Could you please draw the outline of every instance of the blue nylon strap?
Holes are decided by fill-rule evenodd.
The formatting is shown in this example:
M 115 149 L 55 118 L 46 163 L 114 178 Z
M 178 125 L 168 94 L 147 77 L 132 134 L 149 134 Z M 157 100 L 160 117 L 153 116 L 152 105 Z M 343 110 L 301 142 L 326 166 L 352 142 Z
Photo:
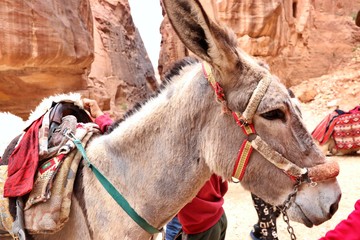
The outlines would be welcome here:
M 82 145 L 81 141 L 78 139 L 73 139 L 72 137 L 72 140 L 82 155 L 84 160 L 85 160 L 87 165 L 93 172 L 99 181 L 103 186 L 106 190 L 112 197 L 123 209 L 136 223 L 146 231 L 151 234 L 159 233 L 161 231 L 160 230 L 152 226 L 144 219 L 135 212 L 135 211 L 126 200 L 116 189 L 108 180 L 90 161 L 87 156 L 84 148 Z

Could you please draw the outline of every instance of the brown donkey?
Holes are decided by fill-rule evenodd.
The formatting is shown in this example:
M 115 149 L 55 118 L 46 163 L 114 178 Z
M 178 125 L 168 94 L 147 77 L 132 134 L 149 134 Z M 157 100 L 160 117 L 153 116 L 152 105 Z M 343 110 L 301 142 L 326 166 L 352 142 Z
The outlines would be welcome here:
M 319 151 L 305 127 L 298 112 L 292 104 L 288 91 L 275 76 L 255 60 L 236 47 L 236 39 L 232 33 L 225 28 L 221 28 L 209 19 L 198 0 L 162 0 L 172 25 L 185 45 L 204 62 L 188 62 L 157 97 L 150 99 L 139 110 L 117 126 L 111 133 L 95 138 L 87 147 L 86 151 L 89 159 L 109 180 L 124 197 L 137 214 L 156 229 L 160 229 L 187 203 L 194 197 L 205 182 L 214 173 L 227 180 L 231 180 L 232 176 L 238 177 L 245 188 L 273 205 L 281 205 L 285 203 L 290 218 L 309 227 L 320 224 L 330 219 L 337 209 L 341 193 L 336 177 L 338 169 L 336 165 L 330 165 L 333 169 L 328 174 L 324 174 L 327 163 L 323 154 Z M 62 230 L 52 235 L 32 236 L 36 239 L 151 239 L 154 235 L 146 231 L 124 212 L 104 189 L 91 170 L 84 166 L 75 183 L 77 192 L 73 196 L 70 219 Z M 297 192 L 296 197 L 287 202 L 288 196 L 295 192 L 294 185 Z M 317 184 L 302 184 L 305 181 L 313 181 Z M 216 101 L 214 89 L 219 100 Z

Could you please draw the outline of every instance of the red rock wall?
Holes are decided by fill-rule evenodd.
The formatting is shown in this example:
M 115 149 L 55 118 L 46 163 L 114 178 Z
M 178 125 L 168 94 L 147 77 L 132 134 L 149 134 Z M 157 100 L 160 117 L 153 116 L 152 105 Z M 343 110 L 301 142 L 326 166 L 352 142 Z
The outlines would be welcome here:
M 0 111 L 8 111 L 25 119 L 43 98 L 59 93 L 80 92 L 84 95 L 98 100 L 102 108 L 109 111 L 114 117 L 118 117 L 136 102 L 148 97 L 157 86 L 153 69 L 139 34 L 133 23 L 130 13 L 129 5 L 127 0 L 77 0 L 59 1 L 55 0 L 43 1 L 19 1 L 5 0 L 0 2 Z
M 72 91 L 87 87 L 83 74 L 85 69 L 90 66 L 93 59 L 92 24 L 92 15 L 88 0 L 69 0 L 66 5 L 60 1 L 9 1 L 0 1 L 0 16 L 1 20 L 0 31 L 0 111 L 9 111 L 25 118 L 29 112 L 42 98 L 54 93 Z
M 26 119 L 29 113 L 43 98 L 53 94 L 79 91 L 89 97 L 97 99 L 103 109 L 108 110 L 113 116 L 118 117 L 136 102 L 147 98 L 157 86 L 152 67 L 139 34 L 132 20 L 128 0 L 69 0 L 65 2 L 52 0 L 46 1 L 15 1 L 5 0 L 0 2 L 0 111 L 9 111 Z M 360 8 L 360 1 L 292 0 L 271 0 L 267 1 L 255 0 L 236 1 L 232 0 L 201 0 L 206 10 L 212 18 L 234 29 L 238 37 L 239 45 L 252 55 L 264 58 L 269 64 L 274 72 L 289 86 L 324 75 L 331 76 L 331 72 L 345 68 L 355 72 L 360 62 L 360 28 L 355 25 L 356 15 Z M 160 74 L 166 72 L 172 62 L 190 54 L 175 35 L 166 19 L 160 28 L 163 38 L 158 68 Z
M 360 7 L 359 1 L 294 0 L 271 0 L 267 1 L 255 0 L 236 1 L 232 0 L 201 0 L 205 9 L 213 19 L 233 29 L 238 37 L 239 46 L 252 55 L 265 59 L 269 64 L 273 73 L 279 76 L 286 85 L 291 86 L 297 84 L 306 79 L 321 76 L 352 63 L 354 56 L 354 48 L 360 44 L 360 29 L 355 24 L 355 16 Z M 161 29 L 163 36 L 162 51 L 159 61 L 159 72 L 161 76 L 171 63 L 179 57 L 190 55 L 182 47 L 178 46 L 179 41 L 169 29 L 168 23 L 165 19 Z
M 102 1 L 98 0 L 90 0 L 92 12 L 94 17 L 94 31 L 95 57 L 88 80 L 88 88 L 90 97 L 98 100 L 102 108 L 109 111 L 115 118 L 120 116 L 135 103 L 144 100 L 152 94 L 152 90 L 157 90 L 157 84 L 153 68 L 147 54 L 139 33 L 133 22 L 130 12 L 129 4 L 127 0 L 116 1 L 106 0 Z

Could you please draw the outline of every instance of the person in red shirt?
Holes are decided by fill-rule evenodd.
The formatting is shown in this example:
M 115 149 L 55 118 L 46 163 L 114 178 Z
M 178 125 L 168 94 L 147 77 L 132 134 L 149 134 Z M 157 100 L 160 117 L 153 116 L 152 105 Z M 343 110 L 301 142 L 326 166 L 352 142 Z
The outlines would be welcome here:
M 223 181 L 219 176 L 213 174 L 201 189 L 193 200 L 183 207 L 178 214 L 178 217 L 182 226 L 182 239 L 195 240 L 221 240 L 225 239 L 227 224 L 226 214 L 223 208 L 224 198 L 223 198 L 228 189 L 228 185 L 227 181 Z
M 348 218 L 341 221 L 334 229 L 327 232 L 324 237 L 323 237 L 318 240 L 360 240 L 360 200 L 357 200 L 354 207 L 355 209 L 349 214 Z

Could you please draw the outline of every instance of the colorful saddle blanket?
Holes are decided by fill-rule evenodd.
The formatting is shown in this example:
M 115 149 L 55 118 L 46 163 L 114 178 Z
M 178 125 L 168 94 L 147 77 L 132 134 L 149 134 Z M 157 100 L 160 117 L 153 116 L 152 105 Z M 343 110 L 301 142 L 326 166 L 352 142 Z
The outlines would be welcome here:
M 360 149 L 360 113 L 359 108 L 357 112 L 356 112 L 344 114 L 338 117 L 337 116 L 335 127 L 334 125 L 333 135 L 332 133 L 335 143 L 335 147 L 338 149 Z
M 46 161 L 39 166 L 33 190 L 32 190 L 26 203 L 24 211 L 25 221 L 25 228 L 31 233 L 37 234 L 42 233 L 53 233 L 61 229 L 67 221 L 69 217 L 71 202 L 71 198 L 76 174 L 82 155 L 76 148 L 74 143 L 69 139 L 58 151 L 56 156 Z M 94 133 L 100 133 L 95 123 L 77 123 L 74 135 L 76 139 L 81 140 L 83 146 L 87 146 L 86 145 Z
M 353 109 L 347 112 L 336 110 L 331 113 L 324 118 L 314 130 L 312 133 L 313 138 L 317 140 L 320 145 L 327 143 L 331 136 L 334 140 L 335 144 L 335 148 L 341 150 L 356 150 L 360 149 L 360 106 L 358 106 Z
M 12 216 L 10 212 L 9 204 L 9 199 L 5 197 L 3 197 L 3 192 L 5 181 L 7 177 L 7 165 L 3 165 L 1 166 L 0 167 L 0 238 L 3 236 L 12 236 L 14 239 L 15 235 L 13 233 L 12 229 L 12 225 L 15 219 Z

